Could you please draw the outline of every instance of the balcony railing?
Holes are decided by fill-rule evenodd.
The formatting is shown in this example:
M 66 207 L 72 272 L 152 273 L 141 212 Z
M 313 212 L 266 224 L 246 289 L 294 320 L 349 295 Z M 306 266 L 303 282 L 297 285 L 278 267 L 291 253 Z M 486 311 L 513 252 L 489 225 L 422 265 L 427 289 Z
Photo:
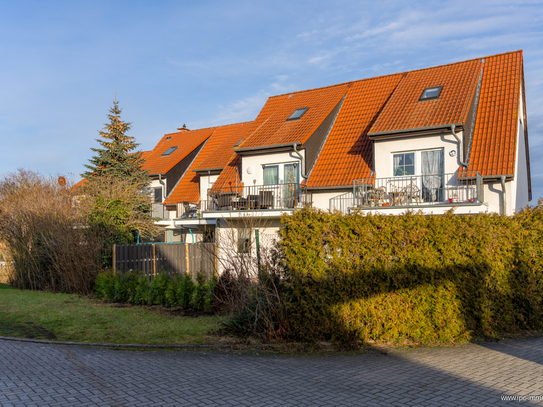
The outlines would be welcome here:
M 418 175 L 383 178 L 371 178 L 355 180 L 353 190 L 353 207 L 363 208 L 368 207 L 382 207 L 393 206 L 400 207 L 444 205 L 452 204 L 456 205 L 480 203 L 484 201 L 482 182 L 482 176 L 477 172 L 472 173 Z
M 164 220 L 168 220 L 169 218 L 169 212 L 167 211 L 165 206 L 161 203 L 153 203 L 152 206 L 152 217 L 155 218 L 159 218 Z
M 285 184 L 267 185 L 259 185 L 240 187 L 212 188 L 208 190 L 207 201 L 202 201 L 206 206 L 201 208 L 203 211 L 254 210 L 282 210 L 298 208 L 311 204 L 312 200 L 312 196 L 303 189 L 300 184 L 290 183 Z

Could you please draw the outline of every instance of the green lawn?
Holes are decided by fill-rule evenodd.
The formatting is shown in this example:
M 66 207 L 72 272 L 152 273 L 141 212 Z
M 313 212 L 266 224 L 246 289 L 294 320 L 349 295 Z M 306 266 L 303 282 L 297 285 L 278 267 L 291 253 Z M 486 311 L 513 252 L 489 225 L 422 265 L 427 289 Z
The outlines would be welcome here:
M 212 343 L 215 339 L 211 332 L 219 327 L 220 317 L 212 316 L 187 317 L 183 316 L 168 316 L 158 310 L 135 307 L 120 308 L 91 299 L 79 297 L 75 295 L 57 294 L 16 289 L 0 283 L 0 336 L 5 336 L 66 341 L 138 344 L 199 344 Z

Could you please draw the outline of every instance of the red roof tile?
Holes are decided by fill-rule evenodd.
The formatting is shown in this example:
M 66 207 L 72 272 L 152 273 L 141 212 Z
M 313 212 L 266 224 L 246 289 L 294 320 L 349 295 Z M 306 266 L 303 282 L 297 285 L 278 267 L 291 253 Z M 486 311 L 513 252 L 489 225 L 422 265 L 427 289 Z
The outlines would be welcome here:
M 166 173 L 208 138 L 209 138 L 216 128 L 212 127 L 202 129 L 176 132 L 164 135 L 160 141 L 146 158 L 143 168 L 149 170 L 150 174 L 164 174 Z M 169 148 L 174 146 L 179 147 L 168 156 L 162 156 Z
M 229 162 L 235 154 L 234 151 L 234 146 L 244 137 L 254 124 L 252 121 L 223 127 L 225 128 L 220 128 L 216 131 L 220 130 L 225 132 L 226 139 L 212 152 L 208 156 L 198 167 L 194 168 L 195 170 L 218 169 L 224 168 Z
M 345 94 L 351 83 L 346 83 L 329 87 L 291 93 L 287 95 L 283 95 L 279 98 L 270 98 L 265 106 L 266 112 L 258 117 L 256 122 L 267 116 L 265 120 L 255 128 L 239 146 L 238 149 L 270 146 L 297 142 L 304 143 L 324 120 Z M 298 120 L 287 120 L 295 110 L 300 108 L 308 108 L 307 112 Z
M 354 82 L 349 90 L 329 135 L 309 176 L 307 184 L 308 188 L 351 185 L 354 179 L 369 177 L 373 161 L 372 156 L 373 152 L 372 143 L 367 136 L 367 132 L 401 79 L 401 74 L 387 76 L 358 81 Z
M 373 125 L 369 133 L 389 132 L 451 124 L 463 123 L 467 115 L 480 73 L 482 64 L 479 59 L 451 64 L 404 73 L 401 82 Z M 419 100 L 423 92 L 428 87 L 443 86 L 442 91 L 437 99 L 427 100 Z
M 217 127 L 213 132 L 200 152 L 176 186 L 170 195 L 164 202 L 164 204 L 173 204 L 184 201 L 193 202 L 199 201 L 200 190 L 199 185 L 200 176 L 192 170 L 201 168 L 202 163 L 225 142 L 231 137 L 233 133 L 246 125 L 246 123 L 240 124 L 236 124 Z
M 470 157 L 468 171 L 479 171 L 483 176 L 490 175 L 514 175 L 519 115 L 523 116 L 525 112 L 519 112 L 520 104 L 520 95 L 523 78 L 523 58 L 522 51 L 518 51 L 484 58 L 483 76 Z

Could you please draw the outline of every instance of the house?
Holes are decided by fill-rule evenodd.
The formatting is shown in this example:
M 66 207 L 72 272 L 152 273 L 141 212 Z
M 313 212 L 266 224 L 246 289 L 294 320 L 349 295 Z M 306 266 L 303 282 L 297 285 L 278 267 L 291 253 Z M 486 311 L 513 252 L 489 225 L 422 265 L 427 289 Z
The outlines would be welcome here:
M 153 188 L 163 187 L 162 198 L 166 215 L 159 225 L 204 240 L 229 222 L 241 226 L 250 218 L 265 221 L 267 230 L 272 231 L 279 227 L 281 215 L 307 205 L 326 210 L 357 211 L 368 213 L 398 214 L 410 209 L 429 214 L 441 214 L 454 207 L 457 214 L 470 214 L 493 212 L 510 215 L 527 205 L 532 198 L 522 50 L 423 69 L 365 79 L 270 97 L 253 122 L 175 133 L 165 136 L 146 160 L 154 176 Z M 165 152 L 174 148 L 175 158 L 163 159 Z

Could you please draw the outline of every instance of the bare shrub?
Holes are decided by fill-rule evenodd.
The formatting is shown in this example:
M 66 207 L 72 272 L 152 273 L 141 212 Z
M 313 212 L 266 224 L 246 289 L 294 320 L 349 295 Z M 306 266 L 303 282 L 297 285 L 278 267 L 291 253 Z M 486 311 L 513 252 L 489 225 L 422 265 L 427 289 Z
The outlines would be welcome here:
M 0 239 L 5 245 L 6 264 L 10 267 L 8 283 L 19 288 L 37 289 L 84 294 L 89 294 L 92 290 L 95 278 L 100 269 L 99 258 L 100 245 L 97 236 L 91 233 L 87 225 L 85 215 L 75 198 L 75 192 L 67 186 L 61 186 L 54 177 L 44 177 L 32 171 L 20 170 L 16 173 L 8 174 L 0 182 Z
M 223 323 L 225 331 L 238 336 L 247 337 L 252 336 L 267 340 L 274 340 L 282 338 L 286 331 L 286 320 L 281 302 L 282 298 L 281 294 L 285 287 L 282 271 L 283 264 L 280 250 L 274 238 L 271 242 L 268 235 L 260 235 L 260 244 L 258 249 L 256 242 L 256 231 L 261 232 L 268 226 L 261 218 L 247 216 L 227 221 L 227 227 L 221 228 L 217 238 L 217 259 L 221 272 L 217 285 L 217 301 L 221 309 L 231 316 Z

